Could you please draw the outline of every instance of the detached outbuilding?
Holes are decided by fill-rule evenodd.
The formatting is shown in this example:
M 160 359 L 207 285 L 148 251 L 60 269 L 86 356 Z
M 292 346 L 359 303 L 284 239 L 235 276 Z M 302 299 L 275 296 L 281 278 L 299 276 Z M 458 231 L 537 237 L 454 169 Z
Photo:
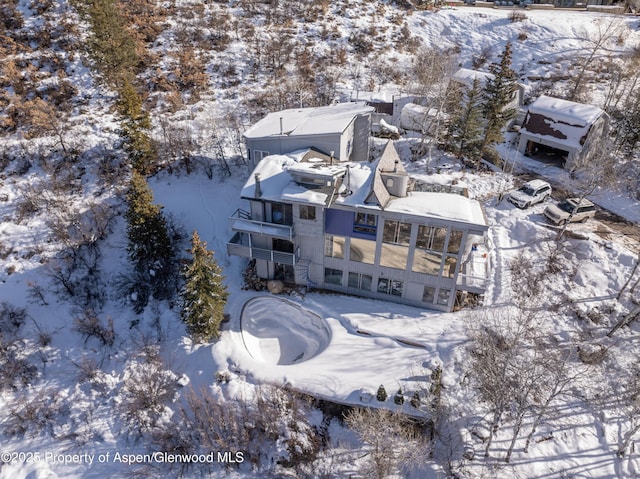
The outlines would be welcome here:
M 518 149 L 523 154 L 541 159 L 546 158 L 555 159 L 561 166 L 571 169 L 578 162 L 588 159 L 590 155 L 594 154 L 595 146 L 608 132 L 609 118 L 605 111 L 598 107 L 545 96 L 541 96 L 529 106 L 520 134 Z

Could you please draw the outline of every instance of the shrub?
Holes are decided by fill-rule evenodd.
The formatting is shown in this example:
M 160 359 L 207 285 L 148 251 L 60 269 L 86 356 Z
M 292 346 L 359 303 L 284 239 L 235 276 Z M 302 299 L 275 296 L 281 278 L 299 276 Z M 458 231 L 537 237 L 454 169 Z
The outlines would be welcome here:
M 177 399 L 176 381 L 179 377 L 170 370 L 163 369 L 162 365 L 154 362 L 148 363 L 133 361 L 128 364 L 124 374 L 124 384 L 121 394 L 121 412 L 129 425 L 130 431 L 136 435 L 141 435 L 157 425 L 160 418 L 166 410 L 167 405 Z
M 25 393 L 17 397 L 14 401 L 8 408 L 8 413 L 3 425 L 5 434 L 9 436 L 17 436 L 21 437 L 28 435 L 33 437 L 45 430 L 52 435 L 54 429 L 64 417 L 64 413 L 67 407 L 57 390 L 51 388 L 41 390 L 35 394 L 31 391 Z
M 92 337 L 96 338 L 104 346 L 113 346 L 115 339 L 115 334 L 113 321 L 109 316 L 106 327 L 92 308 L 85 308 L 74 320 L 74 330 L 85 337 L 85 343 Z
M 386 401 L 388 396 L 386 390 L 383 385 L 380 385 L 378 389 L 376 394 L 376 398 L 379 402 L 383 402 Z
M 516 10 L 514 10 L 510 13 L 509 19 L 511 23 L 521 22 L 527 20 L 527 16 L 524 12 Z
M 36 366 L 31 363 L 26 359 L 19 356 L 15 343 L 5 344 L 0 345 L 1 350 L 0 353 L 0 391 L 7 390 L 18 390 L 33 383 L 38 373 Z
M 421 400 L 418 391 L 415 391 L 412 396 L 411 400 L 410 401 L 411 406 L 417 409 L 421 404 Z
M 404 404 L 404 397 L 401 389 L 398 389 L 398 390 L 394 397 L 394 402 L 396 405 L 400 405 Z
M 18 307 L 6 302 L 0 302 L 0 335 L 5 334 L 12 334 L 16 333 L 26 320 L 28 316 L 26 310 L 26 309 Z

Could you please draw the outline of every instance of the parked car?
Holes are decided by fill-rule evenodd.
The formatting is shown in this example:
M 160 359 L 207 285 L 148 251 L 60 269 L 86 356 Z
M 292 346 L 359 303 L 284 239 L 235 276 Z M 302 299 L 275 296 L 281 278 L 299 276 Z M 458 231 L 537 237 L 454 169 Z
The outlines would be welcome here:
M 528 182 L 523 185 L 520 188 L 509 193 L 508 200 L 519 208 L 527 208 L 532 205 L 545 201 L 551 194 L 551 186 L 543 180 L 536 179 Z
M 571 217 L 571 222 L 584 222 L 595 216 L 595 205 L 590 201 L 586 199 L 579 200 L 578 198 L 570 198 L 561 202 L 557 205 L 550 205 L 546 207 L 543 214 L 552 222 L 557 225 L 566 223 L 569 219 Z M 573 217 L 571 215 L 573 211 Z

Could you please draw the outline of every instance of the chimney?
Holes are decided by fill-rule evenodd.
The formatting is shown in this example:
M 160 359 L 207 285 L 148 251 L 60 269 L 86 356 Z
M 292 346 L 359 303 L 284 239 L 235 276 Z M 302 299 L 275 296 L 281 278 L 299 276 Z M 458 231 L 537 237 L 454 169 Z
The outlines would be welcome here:
M 397 171 L 399 160 L 396 159 L 394 162 L 394 166 L 393 173 L 397 173 Z
M 281 117 L 279 118 L 280 130 L 280 135 L 283 135 L 283 117 Z
M 255 180 L 255 184 L 254 197 L 259 199 L 262 195 L 260 180 L 260 174 L 256 172 L 254 176 Z
M 330 165 L 333 165 L 334 163 L 334 151 L 331 151 L 330 154 Z

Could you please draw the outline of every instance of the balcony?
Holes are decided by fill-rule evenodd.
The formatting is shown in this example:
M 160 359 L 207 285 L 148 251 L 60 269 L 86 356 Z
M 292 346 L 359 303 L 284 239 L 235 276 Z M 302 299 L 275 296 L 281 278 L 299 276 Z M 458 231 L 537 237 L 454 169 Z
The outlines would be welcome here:
M 489 253 L 487 247 L 483 244 L 479 244 L 469 255 L 467 259 L 462 265 L 461 269 L 457 277 L 457 289 L 479 294 L 483 294 L 486 290 L 488 286 L 491 269 Z
M 263 235 L 276 238 L 286 239 L 293 242 L 294 232 L 292 226 L 284 225 L 273 223 L 252 220 L 250 213 L 241 209 L 237 209 L 230 218 L 232 231 Z
M 260 259 L 282 264 L 295 266 L 299 258 L 299 252 L 289 253 L 268 249 L 252 247 L 249 235 L 237 232 L 227 244 L 227 251 L 228 255 L 233 255 L 253 259 Z

